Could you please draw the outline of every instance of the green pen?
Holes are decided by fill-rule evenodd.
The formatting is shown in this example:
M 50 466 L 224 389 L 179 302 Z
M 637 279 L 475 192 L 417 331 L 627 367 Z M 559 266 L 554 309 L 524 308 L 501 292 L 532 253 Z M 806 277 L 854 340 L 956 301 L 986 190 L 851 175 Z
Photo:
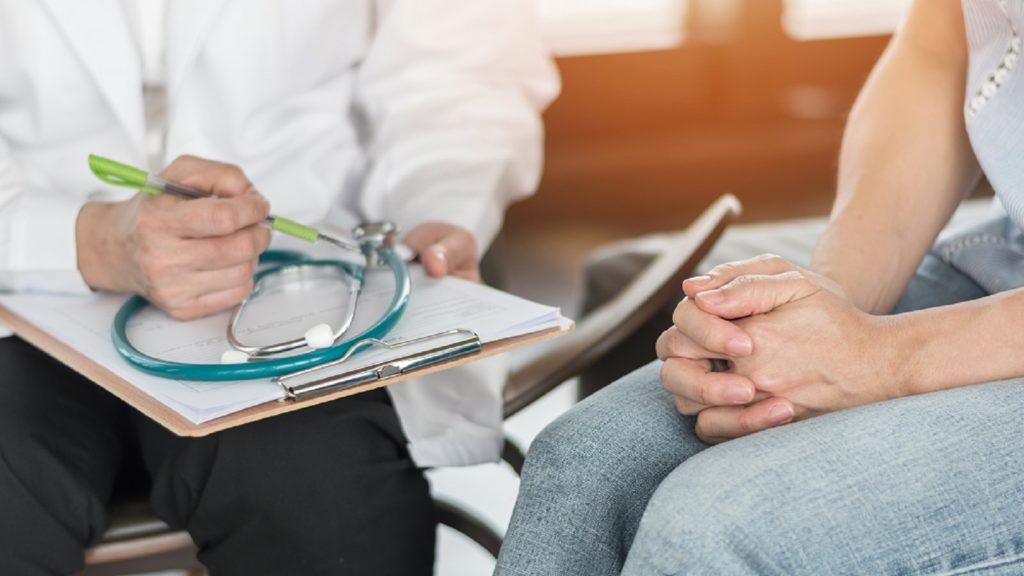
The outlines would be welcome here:
M 216 196 L 167 181 L 160 177 L 134 167 L 90 153 L 88 160 L 91 171 L 101 180 L 111 185 L 135 189 L 154 195 L 169 193 L 188 199 L 207 198 Z M 359 245 L 351 241 L 326 234 L 312 227 L 279 216 L 269 215 L 264 222 L 273 230 L 313 243 L 321 240 L 349 250 L 360 251 Z

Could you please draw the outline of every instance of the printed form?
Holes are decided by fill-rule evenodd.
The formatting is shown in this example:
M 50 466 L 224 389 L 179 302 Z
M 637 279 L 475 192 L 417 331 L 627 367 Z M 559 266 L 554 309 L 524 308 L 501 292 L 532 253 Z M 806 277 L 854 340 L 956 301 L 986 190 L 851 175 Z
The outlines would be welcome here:
M 114 316 L 127 297 L 123 295 L 99 294 L 81 297 L 26 294 L 0 295 L 0 304 L 140 389 L 196 425 L 246 408 L 283 398 L 283 390 L 270 379 L 222 382 L 199 382 L 160 378 L 135 369 L 116 352 L 111 341 L 111 328 Z M 419 265 L 409 265 L 412 287 L 408 308 L 398 324 L 384 340 L 391 343 L 457 329 L 473 330 L 483 344 L 557 327 L 562 323 L 560 310 L 454 277 L 430 279 Z M 252 301 L 240 319 L 237 334 L 245 344 L 265 344 L 300 337 L 313 325 L 326 322 L 337 328 L 346 308 L 344 284 L 319 281 L 298 288 L 285 286 L 265 297 Z M 134 317 L 128 328 L 129 339 L 141 352 L 166 360 L 196 364 L 219 363 L 221 354 L 230 348 L 226 338 L 229 312 L 189 322 L 177 322 L 150 306 Z M 388 309 L 394 292 L 394 279 L 389 269 L 368 272 L 349 334 L 357 334 L 373 323 Z M 414 348 L 395 351 L 375 348 L 357 353 L 346 362 L 315 377 L 364 367 L 418 350 Z M 439 344 L 435 340 L 418 347 L 422 350 Z

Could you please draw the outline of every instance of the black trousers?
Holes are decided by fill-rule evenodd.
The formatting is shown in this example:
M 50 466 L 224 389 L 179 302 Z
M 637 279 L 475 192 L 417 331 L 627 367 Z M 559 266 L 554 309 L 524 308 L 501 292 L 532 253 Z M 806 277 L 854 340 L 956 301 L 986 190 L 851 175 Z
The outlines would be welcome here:
M 435 515 L 426 480 L 410 459 L 396 413 L 382 390 L 317 406 L 197 439 L 178 438 L 95 385 L 17 338 L 0 339 L 0 576 L 66 575 L 83 567 L 83 549 L 96 542 L 107 525 L 106 509 L 114 493 L 135 475 L 140 477 L 159 516 L 171 526 L 187 528 L 200 549 L 200 559 L 214 575 L 412 575 L 432 573 L 435 539 Z

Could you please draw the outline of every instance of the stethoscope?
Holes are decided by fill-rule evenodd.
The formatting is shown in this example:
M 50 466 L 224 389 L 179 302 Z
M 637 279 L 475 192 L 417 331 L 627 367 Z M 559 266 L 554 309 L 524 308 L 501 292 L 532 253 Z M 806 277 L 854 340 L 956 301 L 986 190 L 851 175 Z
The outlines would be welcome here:
M 223 355 L 219 364 L 190 364 L 170 361 L 151 356 L 137 349 L 128 338 L 128 323 L 149 304 L 140 296 L 132 296 L 121 306 L 113 321 L 112 340 L 119 354 L 137 368 L 160 377 L 200 381 L 218 381 L 272 378 L 311 370 L 322 364 L 339 361 L 357 350 L 362 343 L 381 340 L 399 321 L 408 303 L 412 283 L 404 259 L 396 250 L 397 227 L 391 222 L 364 223 L 353 231 L 354 240 L 339 237 L 280 216 L 268 215 L 265 222 L 271 229 L 310 243 L 322 242 L 360 255 L 364 266 L 336 259 L 317 260 L 294 251 L 270 250 L 261 254 L 260 263 L 267 266 L 254 275 L 254 290 L 233 312 L 227 328 L 227 339 L 232 348 Z M 325 324 L 317 324 L 302 337 L 268 345 L 251 345 L 243 343 L 237 335 L 238 321 L 246 307 L 263 291 L 264 282 L 271 278 L 301 282 L 305 274 L 315 269 L 326 269 L 344 273 L 348 278 L 349 296 L 344 318 L 338 331 Z M 98 155 L 89 155 L 89 169 L 101 180 L 111 185 L 134 189 L 155 195 L 167 193 L 188 199 L 211 197 L 208 193 L 174 183 L 140 169 Z M 352 323 L 367 269 L 389 267 L 394 274 L 395 291 L 389 306 L 378 320 L 358 334 L 343 339 Z M 288 354 L 307 347 L 308 353 Z
M 360 225 L 353 232 L 354 240 L 366 264 L 354 264 L 345 260 L 311 259 L 298 252 L 283 250 L 268 250 L 261 255 L 260 262 L 265 266 L 254 275 L 254 288 L 250 295 L 233 310 L 227 329 L 227 340 L 233 349 L 224 355 L 220 364 L 192 364 L 169 361 L 148 355 L 135 347 L 128 338 L 128 327 L 133 318 L 149 304 L 141 296 L 133 296 L 121 306 L 113 321 L 112 340 L 119 354 L 137 368 L 160 377 L 199 381 L 221 381 L 271 378 L 308 370 L 344 358 L 366 341 L 382 339 L 398 322 L 406 309 L 411 291 L 411 283 L 405 259 L 395 250 L 396 227 L 390 221 Z M 345 273 L 349 281 L 349 298 L 341 325 L 336 331 L 326 324 L 315 325 L 302 337 L 266 345 L 253 345 L 242 342 L 237 333 L 238 322 L 248 304 L 259 297 L 267 280 L 273 278 L 287 282 L 301 282 L 305 274 L 318 268 Z M 346 336 L 355 315 L 358 298 L 364 284 L 366 269 L 389 267 L 394 277 L 395 291 L 387 309 L 373 324 L 354 335 Z M 310 350 L 300 354 L 288 354 L 303 348 Z

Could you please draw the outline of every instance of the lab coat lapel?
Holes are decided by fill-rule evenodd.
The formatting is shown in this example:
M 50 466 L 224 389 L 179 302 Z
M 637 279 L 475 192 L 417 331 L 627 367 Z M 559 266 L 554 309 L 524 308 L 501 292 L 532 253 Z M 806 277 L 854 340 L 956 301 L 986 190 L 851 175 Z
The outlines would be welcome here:
M 197 60 L 204 43 L 221 12 L 227 0 L 170 0 L 167 4 L 167 40 L 166 45 L 167 84 L 168 94 L 177 94 Z
M 92 76 L 134 145 L 141 154 L 144 150 L 144 123 L 139 56 L 131 38 L 127 21 L 117 0 L 98 0 L 87 2 L 79 0 L 44 0 L 52 16 L 62 30 Z

